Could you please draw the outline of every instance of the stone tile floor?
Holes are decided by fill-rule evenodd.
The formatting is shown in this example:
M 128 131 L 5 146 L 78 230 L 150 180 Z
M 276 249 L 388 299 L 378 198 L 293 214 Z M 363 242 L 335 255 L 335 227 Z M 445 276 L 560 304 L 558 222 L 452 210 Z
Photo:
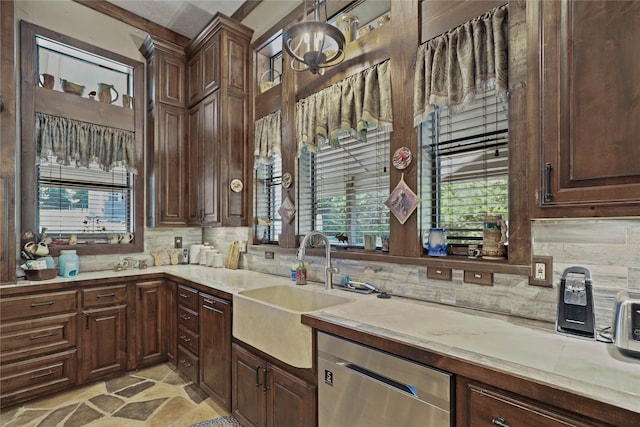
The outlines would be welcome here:
M 0 413 L 0 426 L 5 427 L 131 427 L 142 426 L 165 427 L 187 427 L 192 424 L 229 414 L 214 402 L 200 389 L 180 374 L 172 364 L 162 364 L 156 366 L 129 373 L 119 377 L 62 392 L 15 407 L 4 410 Z

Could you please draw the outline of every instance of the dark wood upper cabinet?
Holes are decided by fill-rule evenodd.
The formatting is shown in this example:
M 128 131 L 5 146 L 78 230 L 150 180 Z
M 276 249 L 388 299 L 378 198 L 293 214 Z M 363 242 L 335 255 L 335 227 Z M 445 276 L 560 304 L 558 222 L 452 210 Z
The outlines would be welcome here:
M 152 226 L 183 226 L 187 224 L 187 203 L 189 192 L 187 170 L 188 160 L 186 94 L 185 90 L 187 65 L 182 47 L 162 40 L 152 39 L 149 35 L 140 49 L 147 61 L 148 94 L 147 127 L 147 175 L 149 182 L 147 192 L 147 225 Z
M 537 26 L 532 24 L 532 29 L 538 37 L 539 46 L 529 46 L 533 51 L 529 58 L 532 84 L 539 84 L 539 130 L 536 140 L 540 146 L 535 177 L 536 201 L 532 217 L 569 217 L 635 215 L 640 214 L 640 146 L 637 139 L 640 134 L 640 90 L 637 83 L 640 79 L 640 56 L 638 52 L 640 3 L 632 1 L 599 1 L 585 2 L 568 0 L 560 2 L 542 2 L 531 5 L 533 14 L 538 14 Z

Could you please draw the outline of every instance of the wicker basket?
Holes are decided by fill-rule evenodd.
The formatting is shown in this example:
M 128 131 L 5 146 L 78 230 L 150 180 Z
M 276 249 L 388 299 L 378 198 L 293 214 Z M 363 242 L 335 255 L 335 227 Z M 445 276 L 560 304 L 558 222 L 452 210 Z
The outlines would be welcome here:
M 30 269 L 24 270 L 26 275 L 27 280 L 34 281 L 48 280 L 55 278 L 58 272 L 58 268 L 51 268 L 47 269 L 38 269 L 40 270 Z

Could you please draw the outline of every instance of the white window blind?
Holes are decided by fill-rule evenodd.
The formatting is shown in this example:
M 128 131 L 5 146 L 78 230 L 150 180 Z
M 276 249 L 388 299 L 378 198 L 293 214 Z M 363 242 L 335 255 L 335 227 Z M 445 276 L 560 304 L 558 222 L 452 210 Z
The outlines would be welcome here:
M 389 174 L 388 169 L 390 132 L 379 129 L 368 130 L 366 141 L 360 141 L 349 135 L 341 136 L 339 140 L 340 148 L 334 148 L 324 145 L 319 148 L 317 153 L 312 153 L 304 148 L 298 162 L 298 208 L 297 219 L 298 231 L 301 236 L 312 230 L 318 230 L 329 236 L 332 244 L 347 246 L 364 246 L 364 235 L 371 234 L 381 237 L 389 234 L 389 209 L 383 204 L 389 193 Z M 349 241 L 337 240 L 336 235 L 345 235 Z
M 429 228 L 439 227 L 446 228 L 448 244 L 466 245 L 472 243 L 482 243 L 484 217 L 489 214 L 499 214 L 508 221 L 508 101 L 497 98 L 493 93 L 487 92 L 472 103 L 466 105 L 462 111 L 454 113 L 449 108 L 441 108 L 430 114 L 420 127 L 420 152 L 421 168 L 419 189 L 422 200 L 420 207 L 422 232 L 425 240 Z
M 278 211 L 282 203 L 282 160 L 280 155 L 275 154 L 271 156 L 274 161 L 270 164 L 256 164 L 254 172 L 254 217 L 256 222 L 255 226 L 254 234 L 257 239 L 265 243 L 278 241 L 278 236 L 282 231 L 282 219 Z
M 121 166 L 115 167 L 109 172 L 102 171 L 95 163 L 88 168 L 62 165 L 56 163 L 54 158 L 42 162 L 38 165 L 38 224 L 40 230 L 46 228 L 49 235 L 61 235 L 78 234 L 78 239 L 89 238 L 94 239 L 103 237 L 106 242 L 106 235 L 112 233 L 133 232 L 133 175 Z

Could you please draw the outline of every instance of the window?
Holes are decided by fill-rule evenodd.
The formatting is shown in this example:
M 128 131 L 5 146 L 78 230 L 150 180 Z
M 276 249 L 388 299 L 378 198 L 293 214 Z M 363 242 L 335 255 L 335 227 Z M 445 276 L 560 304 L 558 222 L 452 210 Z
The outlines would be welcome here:
M 71 245 L 80 255 L 137 252 L 144 249 L 144 197 L 143 138 L 144 102 L 130 103 L 131 99 L 144 99 L 144 64 L 101 48 L 30 23 L 21 22 L 21 50 L 34 54 L 22 56 L 21 131 L 22 135 L 21 178 L 23 195 L 21 209 L 21 235 L 26 239 L 44 232 L 53 240 L 49 247 L 54 256 Z M 109 235 L 134 232 L 134 239 L 127 244 L 108 245 Z M 77 235 L 77 244 L 71 243 L 71 235 Z
M 377 247 L 381 246 L 381 240 L 389 236 L 389 210 L 384 204 L 389 192 L 389 175 L 388 168 L 390 132 L 378 129 L 368 130 L 366 141 L 361 141 L 349 135 L 340 137 L 340 148 L 333 148 L 327 145 L 322 145 L 315 154 L 305 148 L 299 158 L 297 196 L 298 205 L 297 220 L 298 231 L 301 236 L 312 230 L 321 231 L 329 237 L 333 245 L 364 247 L 364 235 L 371 234 L 377 236 Z
M 278 155 L 273 155 L 273 162 L 270 164 L 256 164 L 254 172 L 254 208 L 255 228 L 254 233 L 255 239 L 261 241 L 262 243 L 277 242 L 279 234 L 282 232 L 282 219 L 278 211 L 282 203 L 282 158 Z
M 88 168 L 59 165 L 53 159 L 41 161 L 38 167 L 38 221 L 40 229 L 47 229 L 47 233 L 55 235 L 78 234 L 79 239 L 106 240 L 106 234 L 133 232 L 132 216 L 133 184 L 133 175 L 120 165 L 109 172 L 102 171 L 95 163 Z
M 473 243 L 482 243 L 484 217 L 489 214 L 498 214 L 508 221 L 508 102 L 487 92 L 472 103 L 467 105 L 458 113 L 446 108 L 437 109 L 421 124 L 419 137 L 421 169 L 419 181 L 421 220 L 421 229 L 425 245 L 429 228 L 443 227 L 447 230 L 448 244 L 464 246 Z

